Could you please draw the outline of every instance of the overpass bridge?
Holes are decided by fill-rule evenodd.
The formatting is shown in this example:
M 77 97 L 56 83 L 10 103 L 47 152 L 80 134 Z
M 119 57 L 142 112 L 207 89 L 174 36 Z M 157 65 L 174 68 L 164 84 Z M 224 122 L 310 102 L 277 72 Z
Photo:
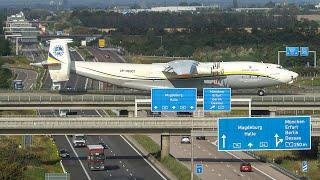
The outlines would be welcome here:
M 69 135 L 82 133 L 94 135 L 101 134 L 150 134 L 157 133 L 155 134 L 182 135 L 190 134 L 193 131 L 205 132 L 205 136 L 217 136 L 218 129 L 217 124 L 218 117 L 145 117 L 141 118 L 127 117 L 105 117 L 85 116 L 64 117 L 42 116 L 43 117 L 33 116 L 28 117 L 26 116 L 8 116 L 6 117 L 0 117 L 0 135 L 19 134 L 54 134 L 58 135 L 71 134 Z M 320 136 L 320 117 L 312 117 L 312 136 Z M 210 134 L 206 134 L 206 133 L 210 132 Z
M 142 118 L 120 117 L 73 117 L 69 118 L 53 117 L 0 117 L 0 135 L 35 134 L 69 134 L 69 135 L 82 133 L 95 135 L 100 134 L 150 134 L 154 133 L 161 134 L 161 158 L 164 158 L 169 155 L 170 149 L 170 136 L 175 135 L 207 136 L 217 136 L 218 131 L 217 122 L 217 118 L 210 118 L 178 117 L 148 117 Z M 320 137 L 320 118 L 312 118 L 312 136 Z
M 37 109 L 37 110 L 65 108 L 72 109 L 100 109 L 123 110 L 134 111 L 135 105 L 135 99 L 150 99 L 150 96 L 144 95 L 136 95 L 124 94 L 120 95 L 92 94 L 76 94 L 68 93 L 64 94 L 44 93 L 0 93 L 0 110 L 10 110 L 14 109 L 18 110 Z M 252 98 L 252 110 L 266 110 L 270 111 L 287 110 L 320 110 L 320 94 L 305 94 L 303 95 L 282 95 L 258 96 L 247 96 L 249 95 L 231 96 L 234 98 Z M 237 110 L 248 110 L 248 102 L 232 102 L 232 109 Z M 139 103 L 139 110 L 150 110 L 150 103 Z M 198 109 L 202 109 L 202 103 L 198 104 Z

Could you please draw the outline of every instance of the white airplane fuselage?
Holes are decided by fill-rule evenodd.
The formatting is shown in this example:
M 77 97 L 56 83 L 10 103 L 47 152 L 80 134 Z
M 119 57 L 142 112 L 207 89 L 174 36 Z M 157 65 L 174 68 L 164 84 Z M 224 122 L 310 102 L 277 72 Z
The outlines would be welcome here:
M 291 83 L 298 77 L 297 73 L 284 69 L 279 65 L 267 63 L 251 62 L 199 62 L 192 60 L 177 60 L 166 63 L 143 64 L 121 63 L 92 62 L 78 61 L 71 61 L 67 44 L 73 41 L 70 39 L 55 39 L 50 41 L 49 51 L 47 60 L 39 63 L 30 63 L 34 66 L 48 68 L 53 84 L 53 89 L 61 88 L 60 82 L 68 81 L 70 77 L 70 72 L 104 82 L 106 82 L 120 86 L 137 89 L 146 90 L 150 90 L 153 88 L 196 88 L 200 89 L 214 87 L 229 87 L 234 89 L 245 88 L 262 88 L 287 83 Z M 263 95 L 259 89 L 259 95 Z
M 284 69 L 278 65 L 266 63 L 250 62 L 221 62 L 199 63 L 198 67 L 199 67 L 198 73 L 188 76 L 176 76 L 168 77 L 168 75 L 164 73 L 166 63 L 146 64 L 113 63 L 97 62 L 91 62 L 75 61 L 71 63 L 71 70 L 77 74 L 104 82 L 135 89 L 149 90 L 152 88 L 170 88 L 174 87 L 179 88 L 197 88 L 199 89 L 211 87 L 228 87 L 236 89 L 245 88 L 260 88 L 277 85 L 285 83 L 291 83 L 298 75 L 297 73 Z M 217 63 L 219 68 L 215 72 L 213 67 L 217 67 Z

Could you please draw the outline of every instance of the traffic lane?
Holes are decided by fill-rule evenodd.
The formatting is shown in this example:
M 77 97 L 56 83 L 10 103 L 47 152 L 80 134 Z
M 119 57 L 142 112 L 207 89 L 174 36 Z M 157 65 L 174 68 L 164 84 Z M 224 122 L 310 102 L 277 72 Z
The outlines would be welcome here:
M 209 179 L 214 177 L 214 179 L 268 179 L 263 175 L 256 171 L 248 173 L 240 172 L 240 167 L 241 161 L 236 159 L 228 154 L 223 152 L 217 152 L 216 147 L 204 148 L 201 147 L 203 143 L 209 143 L 206 141 L 196 140 L 194 147 L 194 164 L 201 163 L 204 165 L 204 173 L 198 176 L 203 179 Z M 191 165 L 190 161 L 191 155 L 191 144 L 181 144 L 181 136 L 170 136 L 170 154 L 172 155 L 180 161 L 187 167 L 191 170 Z M 153 140 L 160 144 L 160 135 L 151 135 Z
M 112 152 L 111 151 L 109 152 L 111 156 L 109 156 L 110 160 L 114 161 L 126 172 L 128 172 L 126 174 L 135 179 L 146 179 L 159 180 L 163 179 L 150 165 L 146 163 L 144 159 L 136 152 L 130 146 L 123 138 L 122 136 L 118 136 L 114 135 L 115 136 L 100 136 L 105 143 L 111 148 Z
M 28 89 L 32 88 L 32 87 L 36 82 L 38 74 L 36 71 L 26 69 L 10 68 L 13 70 L 14 74 L 16 74 L 17 75 L 16 80 L 22 80 L 22 81 L 24 88 L 24 89 Z
M 204 165 L 204 173 L 198 176 L 201 178 L 206 179 L 214 177 L 216 179 L 269 179 L 264 176 L 258 172 L 254 171 L 255 172 L 240 172 L 240 167 L 241 161 L 223 152 L 216 151 L 216 147 L 207 147 L 203 145 L 209 144 L 205 141 L 195 139 L 194 148 L 194 164 L 201 163 Z M 172 144 L 176 147 L 171 150 L 171 152 L 178 160 L 182 161 L 185 165 L 190 167 L 191 163 L 190 164 L 191 150 L 191 144 L 181 144 L 181 138 L 175 136 L 170 139 Z
M 102 62 L 117 62 L 112 60 L 114 59 L 109 58 L 111 57 L 103 53 L 100 49 L 93 47 L 86 47 L 88 51 L 92 53 L 96 59 L 97 61 Z
M 84 171 L 81 166 L 79 161 L 78 158 L 82 159 L 84 157 L 77 157 L 74 153 L 69 143 L 66 138 L 67 137 L 60 135 L 62 136 L 53 136 L 55 142 L 58 149 L 65 149 L 69 152 L 70 156 L 71 157 L 62 159 L 62 163 L 66 171 L 66 172 L 70 173 L 70 177 L 71 179 L 84 180 L 88 180 L 88 179 Z
M 278 171 L 273 168 L 268 164 L 257 161 L 257 162 L 252 163 L 254 169 L 255 169 L 263 173 L 265 173 L 274 179 L 288 180 L 292 179 Z M 229 152 L 231 155 L 237 158 L 241 158 L 246 159 L 252 158 L 252 157 L 245 153 L 240 151 L 241 152 Z
M 88 168 L 87 161 L 87 147 L 77 147 L 79 148 L 74 148 L 80 160 L 84 166 L 85 169 L 92 180 L 101 179 L 106 179 L 108 177 L 106 172 L 105 170 L 101 171 L 92 171 Z M 97 143 L 93 143 L 92 138 L 89 136 L 87 136 L 88 144 L 95 144 Z M 70 136 L 68 136 L 69 141 L 72 143 L 72 137 Z M 78 171 L 73 171 L 71 172 L 75 173 Z
M 108 54 L 111 58 L 120 63 L 126 63 L 127 62 L 126 59 L 123 58 L 123 56 L 119 55 L 117 52 L 109 50 L 104 50 L 103 52 Z
M 130 145 L 124 140 L 122 136 L 115 135 L 111 136 L 88 136 L 88 144 L 98 144 L 101 140 L 107 144 L 111 149 L 106 151 L 109 153 L 107 154 L 110 159 L 111 163 L 111 168 L 110 172 L 112 176 L 112 179 L 117 178 L 127 177 L 135 179 L 154 179 L 152 180 L 164 179 L 152 169 L 148 163 L 146 163 L 142 157 L 130 147 Z M 97 115 L 102 116 L 107 115 L 107 113 L 100 110 L 99 111 L 89 110 L 83 110 L 82 113 L 93 116 Z M 117 171 L 112 171 L 112 166 L 116 166 L 114 168 L 120 167 L 121 171 L 115 170 Z M 117 164 L 113 164 L 113 162 L 116 163 Z
M 123 162 L 118 162 L 116 158 L 113 157 L 116 157 L 118 152 L 112 148 L 114 147 L 110 145 L 110 144 L 105 138 L 104 136 L 88 136 L 88 144 L 96 144 L 101 141 L 107 144 L 109 148 L 110 149 L 105 150 L 106 159 L 105 163 L 106 163 L 105 171 L 104 173 L 111 179 L 140 179 L 136 177 L 135 177 L 130 168 L 122 161 Z

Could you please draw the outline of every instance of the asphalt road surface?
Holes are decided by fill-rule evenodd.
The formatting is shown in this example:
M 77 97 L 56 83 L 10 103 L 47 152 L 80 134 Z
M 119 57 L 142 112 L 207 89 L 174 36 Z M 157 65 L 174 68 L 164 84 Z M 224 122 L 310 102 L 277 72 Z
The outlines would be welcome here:
M 290 179 L 290 178 L 275 170 L 268 165 L 270 164 L 259 162 L 250 156 L 242 152 L 221 152 L 217 151 L 216 142 L 216 138 L 210 137 L 205 140 L 195 140 L 194 147 L 194 164 L 203 164 L 204 168 L 204 172 L 200 176 L 200 178 L 205 179 L 229 180 L 240 179 L 282 179 L 280 180 Z M 187 167 L 191 170 L 191 144 L 181 144 L 181 136 L 171 136 L 170 139 L 170 154 L 182 162 Z M 245 162 L 249 162 L 254 166 L 253 172 L 240 172 L 240 164 L 245 161 Z M 156 142 L 160 145 L 160 135 L 151 135 L 150 137 Z

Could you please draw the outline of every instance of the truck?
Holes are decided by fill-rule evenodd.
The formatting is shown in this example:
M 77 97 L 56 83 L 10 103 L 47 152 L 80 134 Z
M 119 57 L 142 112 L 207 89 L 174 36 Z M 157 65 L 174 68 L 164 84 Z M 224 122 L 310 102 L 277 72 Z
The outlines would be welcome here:
M 105 161 L 104 147 L 101 145 L 88 145 L 87 147 L 88 155 L 87 159 L 88 167 L 91 171 L 96 170 L 103 170 L 105 169 L 105 165 L 104 161 Z
M 72 142 L 74 147 L 83 147 L 87 146 L 86 136 L 83 134 L 75 134 L 74 136 L 73 134 Z

